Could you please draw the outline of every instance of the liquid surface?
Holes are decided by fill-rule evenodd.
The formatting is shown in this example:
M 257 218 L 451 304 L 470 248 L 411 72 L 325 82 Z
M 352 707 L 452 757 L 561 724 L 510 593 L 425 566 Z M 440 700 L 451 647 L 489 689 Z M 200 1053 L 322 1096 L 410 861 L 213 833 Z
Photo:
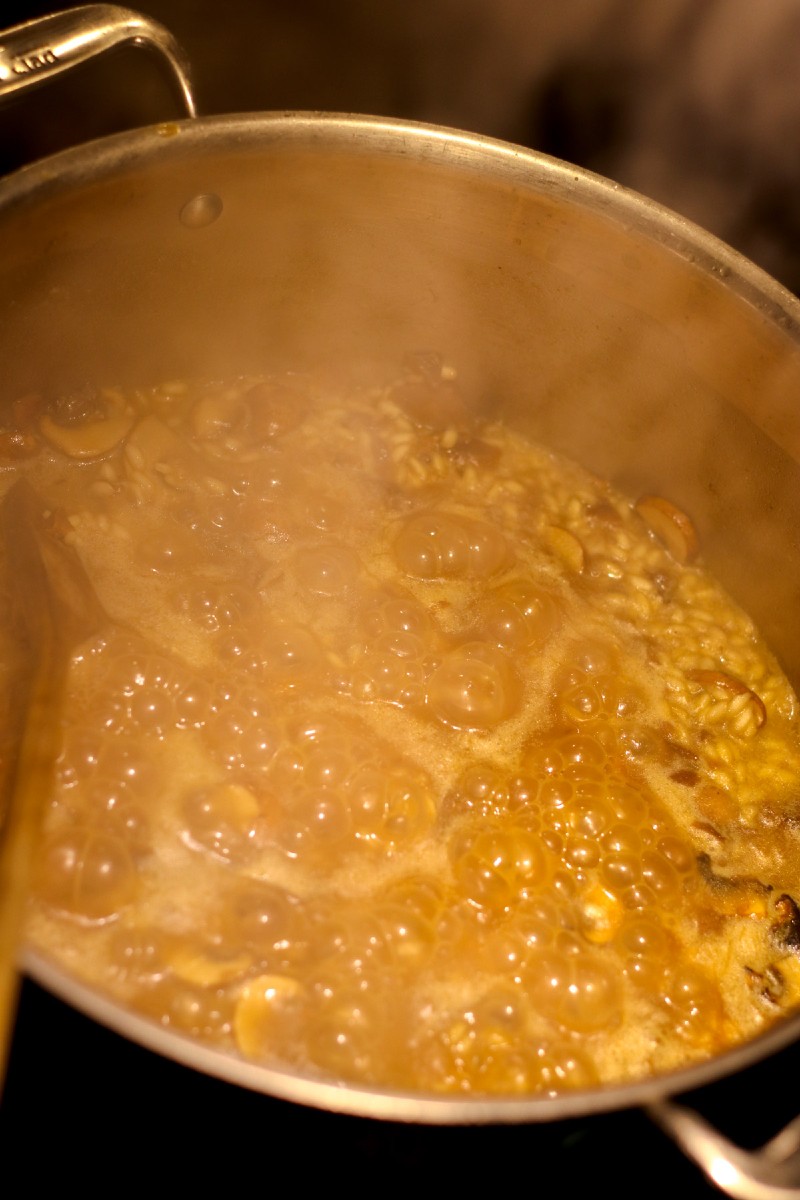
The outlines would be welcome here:
M 76 650 L 69 674 L 60 754 L 37 869 L 30 939 L 72 972 L 160 1023 L 247 1058 L 346 1080 L 433 1092 L 546 1093 L 638 1078 L 719 1052 L 792 1009 L 800 999 L 798 805 L 800 754 L 796 697 L 751 623 L 704 569 L 692 521 L 661 496 L 627 499 L 583 470 L 471 412 L 450 372 L 423 356 L 385 389 L 360 391 L 298 377 L 163 386 L 151 391 L 18 401 L 0 438 L 7 484 L 24 473 L 44 495 L 54 528 L 79 555 L 109 616 L 106 629 Z

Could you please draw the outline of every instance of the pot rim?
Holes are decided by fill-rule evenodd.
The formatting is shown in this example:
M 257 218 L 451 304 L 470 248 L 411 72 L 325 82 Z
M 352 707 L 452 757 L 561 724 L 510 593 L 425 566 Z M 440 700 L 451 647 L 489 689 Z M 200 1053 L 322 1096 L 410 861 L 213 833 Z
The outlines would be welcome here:
M 657 203 L 607 179 L 544 154 L 484 136 L 416 122 L 350 114 L 306 112 L 279 112 L 215 116 L 152 126 L 86 143 L 25 167 L 0 182 L 0 219 L 72 189 L 199 152 L 247 153 L 279 143 L 399 157 L 460 173 L 484 175 L 536 194 L 563 197 L 647 237 L 735 294 L 796 343 L 800 345 L 800 300 L 760 268 L 707 231 Z M 184 1065 L 250 1089 L 286 1100 L 345 1114 L 442 1125 L 552 1121 L 630 1107 L 651 1105 L 673 1095 L 698 1088 L 749 1066 L 800 1037 L 800 1014 L 790 1017 L 744 1043 L 699 1063 L 647 1079 L 549 1096 L 501 1097 L 441 1096 L 336 1082 L 298 1071 L 258 1065 L 200 1043 L 130 1011 L 121 1004 L 69 975 L 42 953 L 26 947 L 20 965 L 36 981 L 70 1005 L 114 1031 Z
M 785 1020 L 752 1039 L 711 1058 L 670 1072 L 624 1084 L 610 1084 L 547 1096 L 452 1096 L 367 1086 L 350 1081 L 334 1082 L 319 1074 L 257 1064 L 228 1051 L 217 1050 L 127 1009 L 122 1003 L 71 976 L 41 952 L 26 947 L 22 953 L 21 968 L 40 985 L 77 1010 L 124 1037 L 195 1070 L 269 1096 L 338 1113 L 394 1121 L 440 1125 L 549 1122 L 629 1108 L 649 1106 L 681 1093 L 693 1091 L 748 1067 L 793 1043 L 800 1035 L 800 1015 Z
M 492 177 L 544 195 L 567 196 L 576 205 L 606 216 L 642 234 L 716 279 L 800 343 L 800 300 L 773 277 L 715 235 L 663 205 L 609 179 L 546 154 L 484 135 L 426 123 L 362 114 L 307 111 L 278 111 L 217 115 L 159 123 L 84 143 L 23 167 L 0 181 L 0 218 L 21 203 L 35 203 L 61 191 L 185 155 L 196 149 L 243 153 L 278 143 L 336 146 L 343 150 L 378 153 Z

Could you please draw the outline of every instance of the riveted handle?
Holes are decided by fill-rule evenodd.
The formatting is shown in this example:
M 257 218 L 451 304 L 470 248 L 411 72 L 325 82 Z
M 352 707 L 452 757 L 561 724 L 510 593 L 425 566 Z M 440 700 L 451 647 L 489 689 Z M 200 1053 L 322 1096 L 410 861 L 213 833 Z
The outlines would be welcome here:
M 182 103 L 189 117 L 196 115 L 188 61 L 182 49 L 169 31 L 157 22 L 132 10 L 114 5 L 99 4 L 83 6 L 23 23 L 0 33 L 0 98 L 54 76 L 120 45 L 148 46 L 159 52 L 177 86 Z
M 697 1113 L 687 1107 L 668 1101 L 662 1101 L 647 1107 L 650 1117 L 664 1129 L 717 1186 L 725 1194 L 737 1200 L 800 1200 L 800 1116 L 793 1121 L 760 1150 L 746 1151 L 730 1142 Z

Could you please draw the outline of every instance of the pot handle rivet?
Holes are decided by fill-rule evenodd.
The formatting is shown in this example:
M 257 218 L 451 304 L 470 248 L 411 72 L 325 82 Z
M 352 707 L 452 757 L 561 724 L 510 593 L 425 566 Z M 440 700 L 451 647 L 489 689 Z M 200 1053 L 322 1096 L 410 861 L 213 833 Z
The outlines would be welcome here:
M 195 196 L 186 202 L 181 209 L 179 215 L 180 222 L 186 227 L 192 229 L 203 228 L 215 222 L 222 213 L 223 203 L 220 197 L 214 193 L 203 193 Z

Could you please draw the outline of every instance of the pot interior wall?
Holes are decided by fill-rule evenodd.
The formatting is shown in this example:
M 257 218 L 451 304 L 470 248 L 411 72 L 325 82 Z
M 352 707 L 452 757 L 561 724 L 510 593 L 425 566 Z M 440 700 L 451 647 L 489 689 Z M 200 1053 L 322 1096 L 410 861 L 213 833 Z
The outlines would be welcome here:
M 527 155 L 521 164 L 507 151 L 466 152 L 438 136 L 331 136 L 277 119 L 258 137 L 235 138 L 221 123 L 219 137 L 164 130 L 141 133 L 131 154 L 80 152 L 16 185 L 0 212 L 0 340 L 7 402 L 30 390 L 52 394 L 90 386 L 310 367 L 350 371 L 360 378 L 392 374 L 407 350 L 438 349 L 456 368 L 477 405 L 491 408 L 629 491 L 664 493 L 693 514 L 710 564 L 759 623 L 790 674 L 800 681 L 800 562 L 795 515 L 800 509 L 800 427 L 795 400 L 800 393 L 800 348 L 795 337 L 692 256 L 670 223 L 649 206 L 617 198 L 613 189 Z M 192 227 L 179 218 L 188 200 L 205 193 L 220 197 L 222 214 L 208 226 Z

